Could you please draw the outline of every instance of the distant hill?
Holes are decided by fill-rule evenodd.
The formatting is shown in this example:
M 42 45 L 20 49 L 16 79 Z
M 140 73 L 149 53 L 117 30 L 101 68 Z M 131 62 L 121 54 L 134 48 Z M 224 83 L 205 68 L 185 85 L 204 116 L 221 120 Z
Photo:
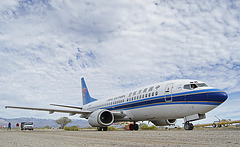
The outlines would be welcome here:
M 50 119 L 44 119 L 32 118 L 28 118 L 23 117 L 19 118 L 8 119 L 4 118 L 0 118 L 0 126 L 6 126 L 7 128 L 8 122 L 11 122 L 12 126 L 12 127 L 16 127 L 17 122 L 18 123 L 20 124 L 22 122 L 33 122 L 36 128 L 41 128 L 48 125 L 48 126 L 53 127 L 60 127 L 60 125 L 59 125 L 54 121 L 56 120 Z M 72 122 L 67 125 L 68 126 L 78 126 L 82 128 L 88 127 L 90 126 L 87 121 L 88 120 L 76 119 L 72 119 Z

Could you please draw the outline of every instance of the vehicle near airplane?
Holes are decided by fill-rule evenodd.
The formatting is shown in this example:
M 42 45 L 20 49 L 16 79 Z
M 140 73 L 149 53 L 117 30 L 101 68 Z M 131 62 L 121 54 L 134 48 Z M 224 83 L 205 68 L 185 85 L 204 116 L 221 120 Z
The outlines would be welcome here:
M 21 122 L 21 130 L 33 130 L 34 128 L 33 122 Z
M 195 127 L 189 122 L 206 118 L 205 113 L 213 109 L 223 103 L 228 97 L 227 93 L 221 90 L 209 87 L 203 82 L 196 80 L 190 80 L 184 79 L 167 81 L 146 86 L 124 93 L 118 96 L 98 100 L 90 96 L 90 94 L 85 82 L 84 78 L 81 78 L 83 107 L 70 106 L 55 104 L 50 104 L 50 105 L 69 108 L 73 108 L 70 110 L 38 108 L 25 107 L 11 106 L 7 106 L 4 108 L 10 108 L 25 109 L 45 111 L 49 111 L 49 115 L 55 112 L 69 113 L 69 115 L 81 114 L 79 118 L 84 118 L 88 119 L 88 123 L 93 127 L 97 127 L 99 131 L 106 131 L 111 124 L 115 122 L 120 122 L 129 121 L 134 123 L 130 125 L 130 130 L 138 130 L 139 126 L 135 122 L 142 121 L 150 121 L 157 126 L 164 126 L 176 124 L 176 119 L 184 118 L 184 126 L 185 130 L 191 130 Z
M 213 123 L 199 124 L 193 126 L 196 127 L 203 127 L 212 126 L 214 128 L 218 127 L 219 128 L 223 126 L 226 127 L 231 124 L 240 123 L 240 120 L 236 120 L 232 121 L 231 119 L 226 120 L 228 119 L 221 119 L 223 120 L 214 121 Z

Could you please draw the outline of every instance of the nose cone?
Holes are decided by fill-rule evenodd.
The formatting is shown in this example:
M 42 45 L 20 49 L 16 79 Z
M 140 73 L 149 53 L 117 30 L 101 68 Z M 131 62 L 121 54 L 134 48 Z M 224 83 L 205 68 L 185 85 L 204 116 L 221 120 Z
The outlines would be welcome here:
M 208 96 L 208 100 L 211 101 L 219 102 L 223 103 L 228 97 L 227 93 L 223 91 L 218 91 L 220 92 L 209 93 Z

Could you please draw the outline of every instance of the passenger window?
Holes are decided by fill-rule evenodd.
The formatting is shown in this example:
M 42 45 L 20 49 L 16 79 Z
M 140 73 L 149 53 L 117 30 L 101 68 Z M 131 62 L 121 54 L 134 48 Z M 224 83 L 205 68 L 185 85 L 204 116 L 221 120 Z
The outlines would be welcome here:
M 151 95 L 151 93 L 149 93 L 149 98 Z
M 154 92 L 152 92 L 152 96 L 154 96 Z
M 144 94 L 143 93 L 142 98 L 144 98 Z
M 140 94 L 139 99 L 141 99 L 141 95 Z
M 146 93 L 145 98 L 147 98 L 147 94 Z
M 158 95 L 158 91 L 156 91 L 155 93 L 156 97 Z

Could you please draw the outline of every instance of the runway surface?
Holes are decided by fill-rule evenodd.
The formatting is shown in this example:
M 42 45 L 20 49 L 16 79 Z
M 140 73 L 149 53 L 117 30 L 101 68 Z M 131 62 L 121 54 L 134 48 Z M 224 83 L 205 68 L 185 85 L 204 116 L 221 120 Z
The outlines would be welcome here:
M 5 130 L 0 130 L 0 146 L 7 147 L 60 147 L 67 146 L 65 147 L 94 146 L 104 147 L 109 146 L 116 146 L 114 147 L 123 146 L 137 147 L 146 146 L 194 146 L 222 146 L 235 147 L 240 146 L 240 129 L 204 129 L 188 131 L 182 130 L 167 130 L 145 131 L 141 130 L 137 131 L 101 131 L 89 130 L 71 131 L 43 129 L 36 129 L 33 131 L 27 131 L 13 130 L 9 131 Z

